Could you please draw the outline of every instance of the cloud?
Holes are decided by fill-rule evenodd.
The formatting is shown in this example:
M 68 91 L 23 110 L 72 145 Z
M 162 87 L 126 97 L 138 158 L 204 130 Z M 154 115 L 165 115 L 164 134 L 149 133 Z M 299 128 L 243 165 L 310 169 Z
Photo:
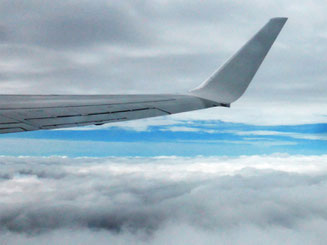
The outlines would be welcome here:
M 291 244 L 306 244 L 307 240 L 314 244 L 318 244 L 325 239 L 327 213 L 325 209 L 326 203 L 322 197 L 326 195 L 327 156 L 317 156 L 267 155 L 269 156 L 192 158 L 170 157 L 138 158 L 74 158 L 52 157 L 1 157 L 1 174 L 6 177 L 0 179 L 0 242 L 6 244 L 41 244 L 46 240 L 51 244 L 62 242 L 66 244 L 86 244 L 91 241 L 96 245 L 111 242 L 126 244 L 132 241 L 136 244 L 166 244 L 173 241 L 178 244 L 193 241 L 194 244 L 231 244 L 241 241 L 245 244 L 257 244 L 264 239 L 269 245 L 286 239 Z
M 197 128 L 192 127 L 178 126 L 174 126 L 167 128 L 161 130 L 163 131 L 180 132 L 207 132 L 212 133 L 210 132 L 214 133 L 215 132 L 214 130 L 210 131 L 212 130 L 208 130 Z
M 280 0 L 262 3 L 256 0 L 246 1 L 202 1 L 196 0 L 186 3 L 182 1 L 130 1 L 118 2 L 101 0 L 96 2 L 68 0 L 64 3 L 58 2 L 30 1 L 26 2 L 2 0 L 0 4 L 0 54 L 0 88 L 3 93 L 91 94 L 161 93 L 185 92 L 201 83 L 246 41 L 272 16 L 288 16 L 289 20 L 274 46 L 244 97 L 229 109 L 216 108 L 201 112 L 194 112 L 180 115 L 185 119 L 219 119 L 227 121 L 269 125 L 326 122 L 324 109 L 326 102 L 325 95 L 321 91 L 326 91 L 326 58 L 320 54 L 326 51 L 325 38 L 326 6 L 322 0 L 310 1 L 298 0 L 291 6 Z
M 324 134 L 313 134 L 303 133 L 285 132 L 271 131 L 267 131 L 261 130 L 263 131 L 251 131 L 239 132 L 235 132 L 235 134 L 243 136 L 281 136 L 288 137 L 296 139 L 314 140 L 318 140 L 327 141 L 327 136 Z
M 130 4 L 117 4 L 113 2 L 103 1 L 99 1 L 97 5 L 90 1 L 81 1 L 70 0 L 63 3 L 58 2 L 56 3 L 38 1 L 28 2 L 22 4 L 18 1 L 5 1 L 1 2 L 2 7 L 6 9 L 2 16 L 6 28 L 3 28 L 7 37 L 7 41 L 12 43 L 33 45 L 47 48 L 64 49 L 71 49 L 99 44 L 104 42 L 134 45 L 138 43 L 146 44 L 150 38 L 144 28 L 145 24 L 142 25 L 142 19 L 138 15 L 132 13 Z M 74 10 L 74 15 L 71 15 L 71 10 Z M 21 7 L 16 7 L 20 4 Z

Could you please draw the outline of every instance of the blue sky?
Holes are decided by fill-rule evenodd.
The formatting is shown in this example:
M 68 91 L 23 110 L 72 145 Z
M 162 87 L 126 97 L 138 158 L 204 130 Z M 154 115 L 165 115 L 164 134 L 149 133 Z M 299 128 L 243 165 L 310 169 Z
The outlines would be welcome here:
M 62 130 L 40 131 L 3 135 L 0 136 L 0 145 L 10 142 L 16 147 L 2 147 L 2 154 L 17 156 L 21 155 L 40 156 L 63 155 L 73 157 L 89 156 L 93 157 L 114 156 L 155 156 L 159 155 L 170 156 L 195 156 L 199 155 L 208 156 L 230 156 L 264 154 L 281 153 L 309 155 L 320 155 L 326 153 L 327 133 L 327 124 L 319 124 L 260 126 L 240 123 L 231 123 L 215 120 L 203 121 L 197 120 L 187 121 L 179 120 L 166 125 L 149 125 L 143 128 L 124 127 L 116 124 L 97 129 L 93 127 L 78 128 Z M 33 147 L 25 142 L 29 142 L 37 146 Z M 37 148 L 42 142 L 45 147 Z M 82 143 L 83 147 L 77 146 Z

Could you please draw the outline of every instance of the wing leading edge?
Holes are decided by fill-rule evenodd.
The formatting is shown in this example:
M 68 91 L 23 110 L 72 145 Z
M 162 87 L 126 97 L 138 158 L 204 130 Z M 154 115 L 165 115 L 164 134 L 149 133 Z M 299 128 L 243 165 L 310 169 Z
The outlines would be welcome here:
M 286 21 L 286 18 L 274 18 L 269 21 L 259 32 L 215 73 L 206 81 L 188 94 L 184 95 L 64 95 L 0 95 L 0 133 L 8 133 L 81 126 L 88 125 L 101 125 L 106 123 L 138 119 L 166 115 L 218 106 L 227 106 L 239 98 L 245 91 Z

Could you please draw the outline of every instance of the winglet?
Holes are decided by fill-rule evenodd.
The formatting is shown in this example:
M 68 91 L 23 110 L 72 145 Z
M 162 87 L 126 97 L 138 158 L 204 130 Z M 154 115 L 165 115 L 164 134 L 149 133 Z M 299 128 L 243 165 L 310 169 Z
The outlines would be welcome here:
M 190 91 L 192 95 L 225 104 L 229 104 L 235 101 L 242 96 L 261 64 L 265 57 L 287 20 L 287 18 L 273 18 L 251 39 L 233 56 L 220 68 L 207 80 L 198 87 Z

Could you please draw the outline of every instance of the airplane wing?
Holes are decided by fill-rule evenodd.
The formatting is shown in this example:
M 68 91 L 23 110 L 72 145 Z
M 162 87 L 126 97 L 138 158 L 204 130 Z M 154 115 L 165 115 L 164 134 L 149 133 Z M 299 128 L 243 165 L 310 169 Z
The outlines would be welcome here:
M 106 123 L 160 116 L 189 111 L 219 106 L 229 107 L 231 103 L 238 99 L 245 91 L 282 28 L 287 20 L 287 18 L 273 18 L 265 26 L 219 69 L 206 81 L 197 88 L 184 95 L 156 94 L 158 95 L 0 95 L 0 133 L 7 133 L 60 128 L 81 126 L 88 125 L 101 125 Z
M 105 123 L 130 120 L 151 117 L 166 115 L 182 112 L 206 108 L 220 105 L 219 103 L 196 97 L 187 95 L 53 95 L 37 96 L 19 95 L 15 96 L 9 95 L 2 95 L 0 98 L 1 109 L 0 110 L 0 133 L 20 132 L 33 130 L 50 129 L 81 126 L 88 125 L 101 125 Z

